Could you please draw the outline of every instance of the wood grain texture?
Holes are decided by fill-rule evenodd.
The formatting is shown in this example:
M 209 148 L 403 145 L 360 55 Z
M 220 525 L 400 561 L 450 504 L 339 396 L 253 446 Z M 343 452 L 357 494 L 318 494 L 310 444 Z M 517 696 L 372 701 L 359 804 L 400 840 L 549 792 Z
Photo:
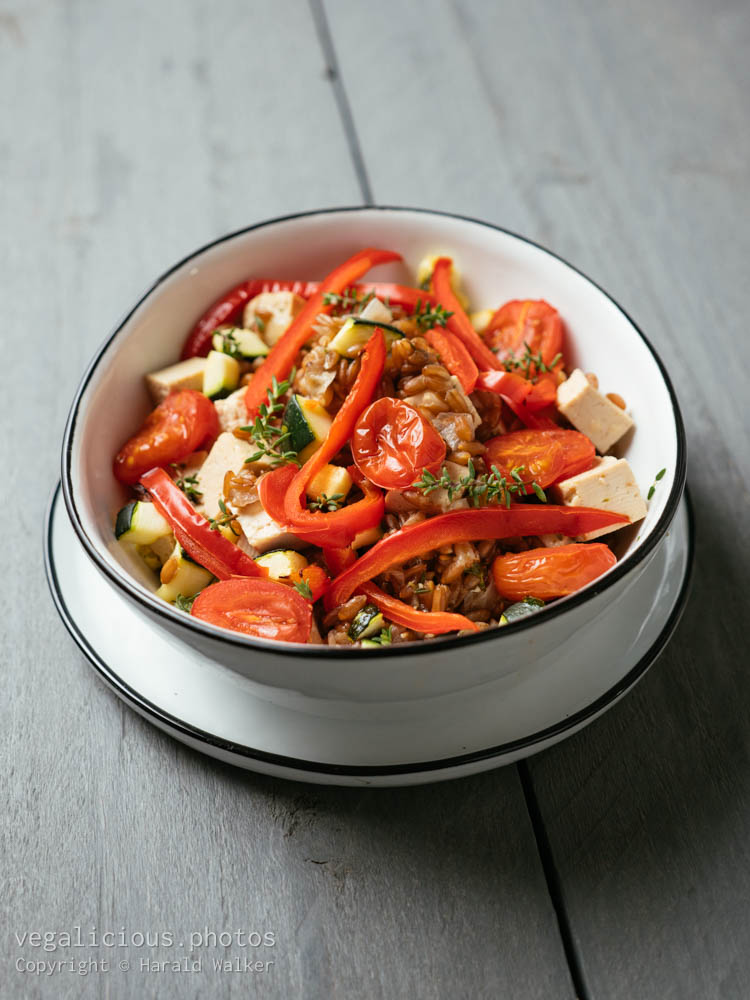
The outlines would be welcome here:
M 59 623 L 46 591 L 40 552 L 42 510 L 57 473 L 63 421 L 83 366 L 115 321 L 156 274 L 201 242 L 260 218 L 327 204 L 357 203 L 360 191 L 311 13 L 305 4 L 290 2 L 105 3 L 43 0 L 5 5 L 0 13 L 0 87 L 7 100 L 0 138 L 0 273 L 6 353 L 2 371 L 3 504 L 15 512 L 2 628 L 5 696 L 0 707 L 3 770 L 2 847 L 2 997 L 13 998 L 280 997 L 479 997 L 570 998 L 573 993 L 517 775 L 510 769 L 452 785 L 378 793 L 308 788 L 244 774 L 187 751 L 131 713 L 92 675 Z M 204 973 L 140 973 L 140 958 L 173 959 L 187 953 L 191 931 L 274 931 L 273 968 L 266 974 L 214 974 L 210 960 L 239 953 L 237 948 L 210 947 L 197 953 L 207 965 Z M 43 951 L 15 940 L 23 933 L 75 927 L 175 934 L 175 947 Z M 14 970 L 17 959 L 110 958 L 110 974 L 33 976 Z M 124 958 L 133 964 L 126 974 L 115 967 Z
M 685 618 L 667 652 L 634 694 L 588 730 L 529 764 L 563 891 L 563 900 L 590 998 L 613 1000 L 660 998 L 742 999 L 750 994 L 749 845 L 750 835 L 747 602 L 750 550 L 747 473 L 750 463 L 747 405 L 750 341 L 746 329 L 747 262 L 750 258 L 750 10 L 746 3 L 636 2 L 617 4 L 535 2 L 411 4 L 395 16 L 395 4 L 380 4 L 363 33 L 354 4 L 325 0 L 375 199 L 446 208 L 498 222 L 546 243 L 591 275 L 619 299 L 651 339 L 669 368 L 682 403 L 690 445 L 689 481 L 699 530 L 695 587 Z M 381 136 L 389 125 L 420 142 L 383 147 Z M 389 52 L 389 72 L 363 75 L 357 67 Z

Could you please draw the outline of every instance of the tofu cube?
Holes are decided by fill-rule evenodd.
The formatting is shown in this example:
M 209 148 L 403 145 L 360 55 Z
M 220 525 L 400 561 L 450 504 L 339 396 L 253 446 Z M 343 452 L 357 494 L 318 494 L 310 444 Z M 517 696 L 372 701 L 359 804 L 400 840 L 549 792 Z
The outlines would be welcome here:
M 205 357 L 190 358 L 149 374 L 145 378 L 148 389 L 155 404 L 162 402 L 172 391 L 186 389 L 202 390 L 204 373 L 207 361 Z
M 550 492 L 557 501 L 567 506 L 583 506 L 606 510 L 626 515 L 633 523 L 646 516 L 647 508 L 628 461 L 610 456 L 597 459 L 597 463 L 592 469 L 562 481 L 551 488 Z M 585 534 L 578 540 L 587 541 L 622 527 L 616 525 Z
M 237 519 L 251 551 L 255 550 L 259 553 L 278 548 L 294 548 L 302 544 L 296 536 L 288 532 L 270 517 L 266 512 L 259 500 L 237 510 Z
M 269 346 L 273 346 L 283 334 L 296 316 L 306 306 L 306 300 L 292 291 L 277 291 L 275 292 L 263 292 L 253 298 L 245 307 L 243 315 L 243 326 L 252 330 L 257 316 L 261 321 L 262 337 Z
M 247 387 L 243 386 L 223 399 L 216 400 L 214 404 L 219 420 L 220 427 L 225 431 L 230 431 L 238 427 L 248 425 L 249 421 L 247 409 L 244 403 Z
M 205 516 L 216 518 L 220 513 L 219 501 L 223 496 L 223 487 L 225 475 L 229 471 L 236 473 L 243 467 L 245 460 L 257 450 L 252 444 L 225 431 L 216 440 L 208 456 L 197 474 L 197 489 L 203 494 L 198 508 Z
M 557 387 L 557 408 L 576 429 L 590 438 L 599 452 L 605 454 L 633 425 L 633 421 L 627 414 L 591 385 L 585 375 L 579 368 Z

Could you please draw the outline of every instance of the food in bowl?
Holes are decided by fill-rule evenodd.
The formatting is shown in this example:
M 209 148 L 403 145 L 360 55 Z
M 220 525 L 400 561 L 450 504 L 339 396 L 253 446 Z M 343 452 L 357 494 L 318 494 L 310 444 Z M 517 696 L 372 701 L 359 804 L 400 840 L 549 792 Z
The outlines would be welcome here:
M 450 256 L 427 256 L 412 285 L 360 281 L 371 267 L 400 258 L 393 252 L 367 248 L 340 265 L 321 282 L 250 279 L 226 293 L 206 311 L 186 338 L 180 362 L 144 375 L 156 409 L 114 458 L 114 475 L 135 494 L 115 518 L 115 536 L 159 576 L 158 596 L 205 622 L 260 638 L 371 648 L 505 626 L 595 581 L 618 561 L 609 543 L 618 529 L 644 518 L 647 508 L 627 459 L 609 454 L 634 428 L 623 398 L 601 393 L 596 378 L 568 365 L 564 319 L 544 300 L 513 300 L 471 315 Z

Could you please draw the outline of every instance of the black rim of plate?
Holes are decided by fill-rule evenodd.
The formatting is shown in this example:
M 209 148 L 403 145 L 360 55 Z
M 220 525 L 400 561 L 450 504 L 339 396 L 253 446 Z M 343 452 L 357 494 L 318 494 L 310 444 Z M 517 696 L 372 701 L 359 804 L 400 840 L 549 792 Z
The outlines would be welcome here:
M 102 557 L 83 527 L 75 502 L 72 481 L 72 448 L 81 399 L 102 357 L 126 324 L 148 297 L 174 273 L 206 251 L 247 233 L 270 226 L 309 217 L 354 213 L 402 212 L 445 217 L 471 223 L 499 232 L 532 246 L 558 260 L 592 285 L 614 305 L 639 335 L 653 356 L 670 396 L 677 439 L 677 457 L 673 484 L 663 512 L 653 529 L 637 551 L 625 557 L 599 581 L 570 596 L 557 601 L 534 616 L 507 625 L 501 630 L 491 629 L 465 636 L 439 637 L 425 642 L 409 644 L 409 655 L 428 655 L 440 650 L 489 641 L 502 642 L 503 635 L 518 632 L 571 610 L 607 590 L 643 561 L 659 542 L 672 521 L 685 486 L 687 466 L 687 451 L 684 425 L 675 392 L 665 367 L 653 346 L 627 312 L 599 285 L 564 258 L 543 246 L 508 229 L 467 216 L 441 211 L 400 206 L 349 206 L 301 212 L 264 221 L 227 234 L 197 249 L 167 270 L 150 286 L 102 344 L 89 365 L 76 391 L 64 432 L 62 451 L 62 488 L 65 504 L 74 529 L 84 547 L 101 572 L 129 597 L 159 616 L 178 624 L 187 631 L 195 631 L 221 642 L 247 649 L 260 649 L 271 654 L 363 660 L 403 654 L 403 648 L 384 646 L 366 651 L 318 645 L 303 646 L 239 635 L 208 625 L 181 612 L 155 597 L 122 572 L 115 571 Z
M 214 747 L 236 757 L 294 771 L 324 775 L 369 778 L 439 772 L 504 756 L 556 738 L 562 738 L 566 732 L 579 727 L 609 707 L 636 684 L 663 651 L 678 624 L 688 598 L 694 565 L 695 537 L 694 518 L 688 490 L 684 491 L 688 524 L 687 559 L 684 577 L 675 603 L 660 633 L 648 651 L 620 681 L 586 707 L 552 726 L 526 737 L 485 749 L 438 760 L 393 765 L 373 766 L 339 765 L 283 756 L 227 741 L 186 723 L 155 705 L 119 677 L 98 655 L 78 627 L 65 604 L 55 567 L 52 546 L 52 522 L 60 491 L 59 482 L 52 494 L 45 519 L 44 538 L 45 571 L 52 598 L 65 627 L 84 655 L 105 681 L 127 703 L 148 719 L 174 735 L 186 737 L 207 747 Z

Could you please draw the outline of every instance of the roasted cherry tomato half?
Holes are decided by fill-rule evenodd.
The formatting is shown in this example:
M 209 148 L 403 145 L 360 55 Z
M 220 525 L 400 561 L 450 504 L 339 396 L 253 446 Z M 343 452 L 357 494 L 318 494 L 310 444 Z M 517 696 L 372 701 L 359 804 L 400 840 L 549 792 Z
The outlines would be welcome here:
M 192 606 L 191 615 L 205 622 L 256 637 L 296 643 L 306 643 L 310 635 L 312 620 L 312 605 L 295 590 L 276 581 L 265 579 L 236 577 L 210 585 L 199 593 Z
M 596 455 L 594 444 L 581 432 L 561 429 L 528 429 L 511 432 L 491 439 L 486 444 L 485 460 L 488 466 L 497 468 L 501 474 L 510 479 L 513 468 L 525 467 L 519 473 L 524 483 L 537 482 L 542 488 L 590 469 L 594 463 Z
M 515 602 L 530 597 L 545 601 L 572 594 L 599 577 L 616 563 L 616 557 L 606 544 L 599 543 L 575 543 L 557 547 L 546 547 L 498 556 L 492 566 L 493 579 L 498 593 L 504 598 Z
M 143 474 L 153 468 L 166 466 L 174 462 L 180 462 L 202 446 L 210 444 L 218 436 L 220 429 L 217 413 L 211 400 L 196 390 L 185 389 L 172 393 L 151 412 L 138 432 L 121 448 L 114 461 L 114 475 L 122 483 L 134 485 Z
M 424 468 L 433 473 L 439 469 L 446 455 L 446 444 L 429 422 L 412 406 L 401 400 L 384 396 L 371 404 L 361 415 L 354 428 L 351 443 L 352 456 L 359 470 L 371 482 L 385 489 L 405 489 L 415 482 Z
M 550 367 L 555 358 L 563 349 L 563 323 L 556 309 L 543 300 L 513 300 L 506 303 L 495 312 L 484 334 L 485 339 L 501 361 L 524 354 L 524 345 L 528 344 L 531 354 L 535 356 L 541 354 L 543 363 Z M 530 374 L 535 374 L 537 366 L 531 365 Z

